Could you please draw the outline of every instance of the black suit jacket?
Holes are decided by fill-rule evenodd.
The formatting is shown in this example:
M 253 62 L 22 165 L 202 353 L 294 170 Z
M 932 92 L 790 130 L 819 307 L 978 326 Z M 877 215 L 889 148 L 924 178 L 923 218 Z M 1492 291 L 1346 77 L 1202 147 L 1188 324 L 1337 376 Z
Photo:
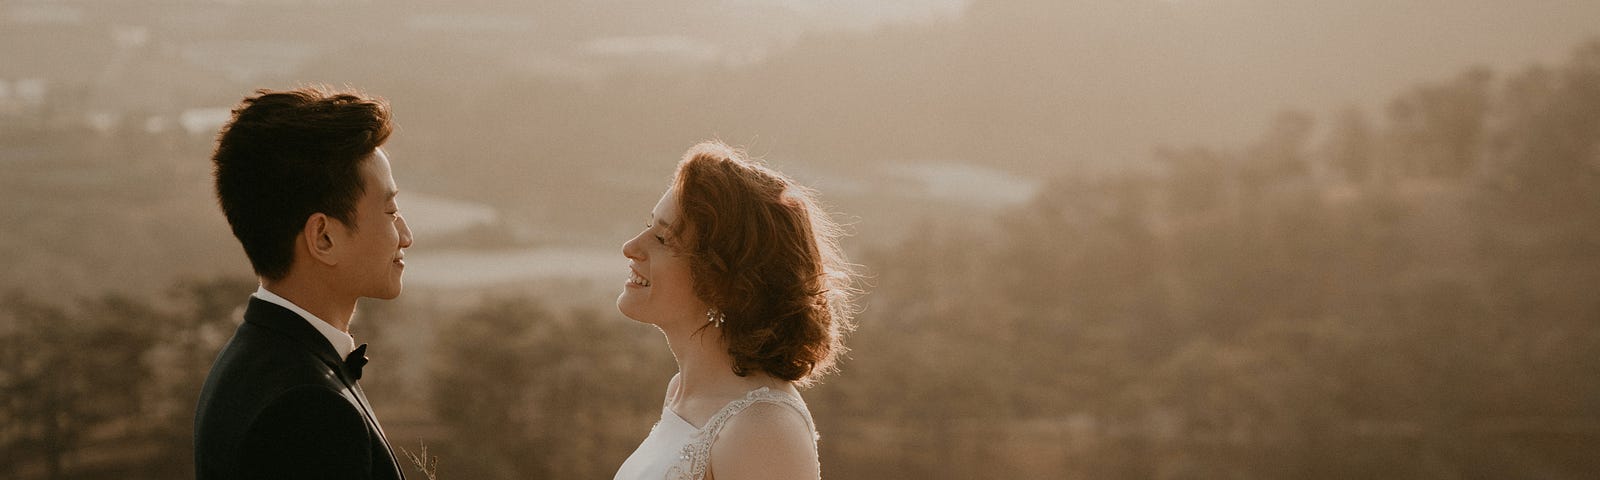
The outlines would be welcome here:
M 197 480 L 272 479 L 404 479 L 403 473 L 361 389 L 326 338 L 298 314 L 279 306 L 252 296 L 245 312 L 244 321 L 215 361 L 199 398 L 195 423 L 195 464 Z

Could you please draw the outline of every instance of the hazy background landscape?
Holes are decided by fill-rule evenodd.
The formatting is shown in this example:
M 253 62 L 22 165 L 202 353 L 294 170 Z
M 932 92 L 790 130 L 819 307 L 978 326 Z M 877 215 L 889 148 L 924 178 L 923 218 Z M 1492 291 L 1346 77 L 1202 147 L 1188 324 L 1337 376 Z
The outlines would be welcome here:
M 805 393 L 819 424 L 825 478 L 1592 478 L 1600 464 L 1600 188 L 1600 3 L 1584 1 L 887 1 L 698 0 L 685 2 L 45 1 L 0 0 L 0 478 L 191 478 L 192 405 L 211 360 L 232 331 L 255 282 L 211 195 L 209 152 L 229 108 L 253 90 L 316 83 L 355 86 L 391 100 L 399 129 L 387 147 L 415 238 L 401 300 L 362 304 L 352 333 L 373 347 L 366 387 L 393 443 L 441 455 L 441 478 L 608 478 L 655 421 L 673 361 L 657 331 L 620 316 L 611 304 L 627 271 L 619 247 L 648 215 L 684 149 L 706 138 L 737 144 L 817 190 L 854 232 L 845 247 L 870 275 L 866 308 L 842 374 Z

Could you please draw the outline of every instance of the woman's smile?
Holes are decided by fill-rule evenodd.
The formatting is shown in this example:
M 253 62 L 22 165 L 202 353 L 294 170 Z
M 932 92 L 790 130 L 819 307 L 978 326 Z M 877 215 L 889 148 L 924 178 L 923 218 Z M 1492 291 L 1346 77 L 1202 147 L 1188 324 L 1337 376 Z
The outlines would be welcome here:
M 648 287 L 651 285 L 650 281 L 646 279 L 636 271 L 630 268 L 630 274 L 625 285 L 628 287 Z

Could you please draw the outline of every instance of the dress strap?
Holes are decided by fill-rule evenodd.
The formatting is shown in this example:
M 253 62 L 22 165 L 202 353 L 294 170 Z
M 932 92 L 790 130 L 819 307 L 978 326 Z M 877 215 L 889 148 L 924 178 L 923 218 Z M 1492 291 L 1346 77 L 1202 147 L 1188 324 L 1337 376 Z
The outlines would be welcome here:
M 807 408 L 800 399 L 782 392 L 774 391 L 766 387 L 761 387 L 746 394 L 744 398 L 731 402 L 711 418 L 702 429 L 710 432 L 709 437 L 714 440 L 725 423 L 733 417 L 755 403 L 772 403 L 785 405 L 796 411 L 805 419 L 808 429 L 813 437 L 815 447 L 817 434 L 813 420 Z
M 755 403 L 772 403 L 785 405 L 793 409 L 804 418 L 813 440 L 813 450 L 817 448 L 818 435 L 812 418 L 804 404 L 800 399 L 782 392 L 773 391 L 765 386 L 751 391 L 742 398 L 729 403 L 710 418 L 682 449 L 680 453 L 680 463 L 669 471 L 668 479 L 703 479 L 709 468 L 709 456 L 712 446 L 724 425 L 733 417 Z

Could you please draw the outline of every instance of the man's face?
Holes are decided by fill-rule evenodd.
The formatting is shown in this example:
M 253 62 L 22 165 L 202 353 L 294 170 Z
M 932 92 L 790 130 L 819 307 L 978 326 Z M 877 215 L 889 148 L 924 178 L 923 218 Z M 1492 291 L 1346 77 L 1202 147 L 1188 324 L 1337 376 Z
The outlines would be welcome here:
M 396 197 L 398 189 L 391 173 L 390 164 L 384 151 L 380 148 L 362 162 L 361 169 L 364 192 L 356 204 L 356 229 L 345 228 L 342 241 L 349 247 L 341 252 L 339 267 L 339 285 L 352 289 L 349 293 L 357 297 L 393 299 L 401 293 L 404 249 L 412 245 L 412 235 L 399 211 Z

